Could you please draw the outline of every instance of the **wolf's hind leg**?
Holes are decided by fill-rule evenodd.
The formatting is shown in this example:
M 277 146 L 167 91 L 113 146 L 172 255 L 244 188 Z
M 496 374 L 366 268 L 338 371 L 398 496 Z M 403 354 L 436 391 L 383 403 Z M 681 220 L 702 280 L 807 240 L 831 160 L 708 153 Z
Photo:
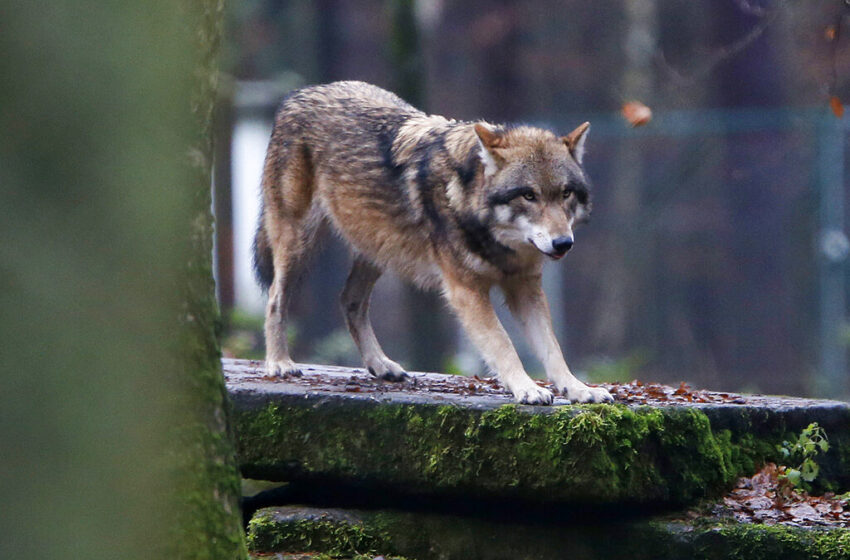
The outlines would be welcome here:
M 287 337 L 288 309 L 296 282 L 297 276 L 300 271 L 303 257 L 295 224 L 286 224 L 281 228 L 274 251 L 274 279 L 269 289 L 269 294 L 266 310 L 265 326 L 266 362 L 268 374 L 275 376 L 300 376 L 301 372 L 292 360 L 289 353 Z
M 269 291 L 265 322 L 266 358 L 268 374 L 279 376 L 291 375 L 300 376 L 301 372 L 291 359 L 287 341 L 288 308 L 299 276 L 303 271 L 306 258 L 322 219 L 321 208 L 313 203 L 310 178 L 306 174 L 307 163 L 296 158 L 290 160 L 290 166 L 282 180 L 277 177 L 282 172 L 270 164 L 275 158 L 267 158 L 267 165 L 263 188 L 266 195 L 266 202 L 263 226 L 271 249 L 274 275 Z
M 368 313 L 371 292 L 382 271 L 374 265 L 359 255 L 355 255 L 353 264 L 341 296 L 341 304 L 344 318 L 353 339 L 361 354 L 364 364 L 371 374 L 383 379 L 397 381 L 402 380 L 408 376 L 403 368 L 397 363 L 387 358 L 379 344 L 372 328 Z

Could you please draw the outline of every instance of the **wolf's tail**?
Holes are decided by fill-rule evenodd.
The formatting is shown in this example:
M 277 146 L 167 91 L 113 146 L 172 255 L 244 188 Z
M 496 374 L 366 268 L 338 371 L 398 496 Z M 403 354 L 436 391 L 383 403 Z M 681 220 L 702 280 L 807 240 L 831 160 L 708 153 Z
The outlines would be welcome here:
M 259 221 L 253 245 L 253 264 L 255 276 L 258 282 L 265 292 L 268 290 L 274 278 L 273 256 L 267 233 L 264 224 L 264 208 L 261 206 L 259 217 Z

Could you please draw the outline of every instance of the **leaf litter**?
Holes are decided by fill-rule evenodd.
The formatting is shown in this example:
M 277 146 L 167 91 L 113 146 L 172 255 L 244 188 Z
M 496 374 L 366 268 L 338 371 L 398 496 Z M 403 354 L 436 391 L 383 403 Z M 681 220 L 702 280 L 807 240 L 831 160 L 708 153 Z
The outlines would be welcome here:
M 507 402 L 512 400 L 509 394 L 496 377 L 474 375 L 470 376 L 411 372 L 404 382 L 386 381 L 375 377 L 361 369 L 335 366 L 316 366 L 305 364 L 300 365 L 305 374 L 301 377 L 275 377 L 266 375 L 262 361 L 251 360 L 245 371 L 245 379 L 273 383 L 290 383 L 306 387 L 311 391 L 375 394 L 401 391 L 412 394 L 429 395 L 449 394 L 456 395 L 497 397 Z M 792 397 L 778 397 L 694 389 L 684 381 L 675 386 L 634 380 L 626 383 L 610 383 L 588 384 L 593 387 L 603 387 L 609 391 L 617 403 L 640 406 L 747 405 L 752 406 L 779 405 L 800 400 Z M 535 379 L 537 385 L 556 392 L 550 381 Z
M 784 475 L 787 468 L 773 463 L 768 463 L 752 477 L 739 479 L 735 488 L 723 498 L 721 503 L 715 506 L 713 513 L 720 516 L 731 516 L 738 522 L 771 525 L 779 524 L 800 527 L 811 527 L 850 528 L 850 493 L 837 496 L 829 491 L 821 496 L 811 496 L 805 491 L 795 488 Z

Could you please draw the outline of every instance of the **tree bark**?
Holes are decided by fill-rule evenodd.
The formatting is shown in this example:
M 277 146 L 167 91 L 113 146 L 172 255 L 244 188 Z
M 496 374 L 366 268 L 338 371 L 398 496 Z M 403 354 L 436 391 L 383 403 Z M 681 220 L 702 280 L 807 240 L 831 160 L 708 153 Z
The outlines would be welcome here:
M 6 458 L 0 467 L 6 515 L 0 523 L 2 558 L 150 559 L 155 558 L 246 558 L 238 506 L 238 478 L 227 428 L 225 395 L 216 336 L 218 318 L 211 273 L 210 122 L 217 79 L 216 58 L 224 0 L 196 0 L 119 3 L 77 1 L 4 3 L 0 96 L 0 237 L 0 337 L 3 341 L 4 382 L 0 406 L 0 436 Z

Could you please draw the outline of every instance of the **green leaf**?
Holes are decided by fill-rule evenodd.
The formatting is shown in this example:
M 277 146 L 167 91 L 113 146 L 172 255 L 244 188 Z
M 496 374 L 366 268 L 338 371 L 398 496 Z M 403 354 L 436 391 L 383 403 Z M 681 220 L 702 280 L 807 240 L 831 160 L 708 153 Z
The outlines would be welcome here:
M 804 481 L 808 482 L 812 482 L 817 476 L 819 471 L 819 467 L 817 463 L 810 459 L 806 459 L 801 465 L 801 477 Z
M 801 476 L 801 472 L 796 469 L 789 469 L 786 476 L 790 483 L 795 486 L 799 485 Z

